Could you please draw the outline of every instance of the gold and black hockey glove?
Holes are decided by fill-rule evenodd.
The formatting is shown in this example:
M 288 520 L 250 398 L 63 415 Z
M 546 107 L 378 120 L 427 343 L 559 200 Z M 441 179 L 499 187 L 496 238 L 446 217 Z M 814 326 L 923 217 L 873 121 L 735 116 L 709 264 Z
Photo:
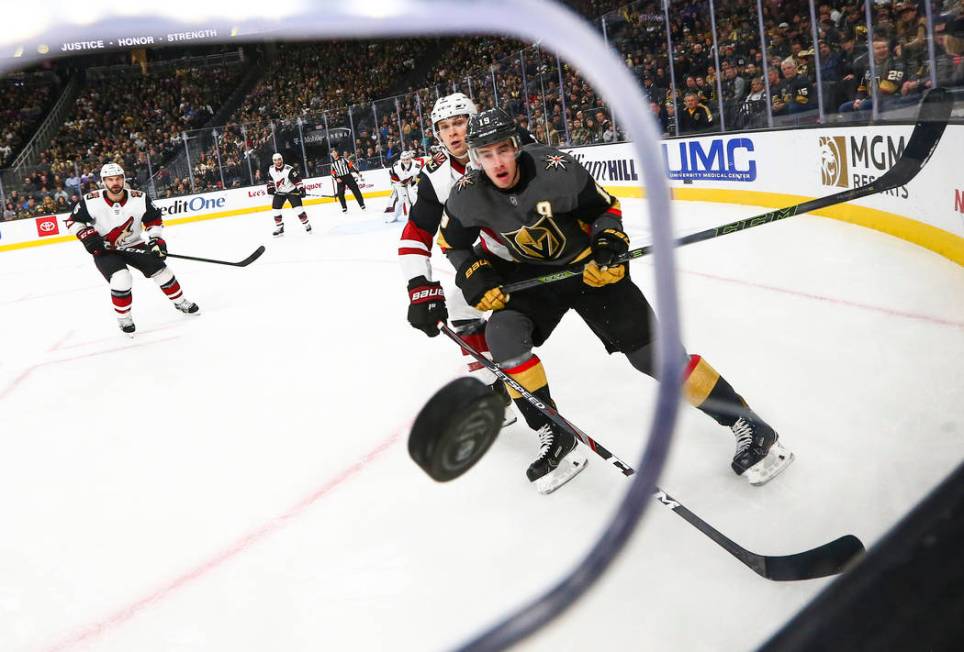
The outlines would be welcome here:
M 462 291 L 467 302 L 481 311 L 499 310 L 504 308 L 511 298 L 501 290 L 502 280 L 499 274 L 487 259 L 470 259 L 458 269 L 456 276 L 456 284 Z
M 613 228 L 607 228 L 600 232 L 592 239 L 591 246 L 593 260 L 584 267 L 583 274 L 583 282 L 592 287 L 599 287 L 621 281 L 625 275 L 625 264 L 617 262 L 617 259 L 629 250 L 629 237 L 619 229 Z

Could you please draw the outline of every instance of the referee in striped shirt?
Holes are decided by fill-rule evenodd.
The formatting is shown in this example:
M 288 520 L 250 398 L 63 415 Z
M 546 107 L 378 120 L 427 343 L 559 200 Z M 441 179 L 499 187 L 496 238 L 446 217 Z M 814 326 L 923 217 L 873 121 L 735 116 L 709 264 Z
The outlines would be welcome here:
M 364 200 L 354 175 L 360 175 L 352 162 L 346 158 L 342 158 L 337 150 L 332 149 L 331 174 L 336 183 L 338 199 L 342 207 L 342 212 L 347 212 L 347 204 L 345 196 L 346 188 L 350 188 L 357 202 L 364 211 L 366 207 Z

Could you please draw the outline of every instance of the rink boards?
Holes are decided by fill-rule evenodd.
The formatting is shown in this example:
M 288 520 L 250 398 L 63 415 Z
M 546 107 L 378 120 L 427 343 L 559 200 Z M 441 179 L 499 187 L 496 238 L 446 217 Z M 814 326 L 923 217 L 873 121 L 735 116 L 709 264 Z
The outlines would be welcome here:
M 865 184 L 887 172 L 899 157 L 913 126 L 909 125 L 859 127 L 836 127 L 719 135 L 662 141 L 661 146 L 665 169 L 675 199 L 753 205 L 777 209 Z M 953 173 L 959 163 L 954 153 L 964 151 L 964 126 L 950 125 L 930 162 L 909 186 L 813 212 L 819 215 L 882 231 L 936 252 L 964 265 L 964 179 Z M 252 187 L 156 200 L 168 225 L 254 213 L 269 209 L 270 203 L 263 187 Z M 645 194 L 640 184 L 641 168 L 627 143 L 567 149 L 614 195 L 639 198 Z M 67 214 L 0 223 L 0 252 L 68 240 L 62 224 Z M 389 196 L 391 189 L 387 168 L 366 172 L 360 186 L 366 198 Z M 329 176 L 306 179 L 308 193 L 333 194 L 333 184 Z M 331 202 L 334 198 L 306 198 L 306 205 Z

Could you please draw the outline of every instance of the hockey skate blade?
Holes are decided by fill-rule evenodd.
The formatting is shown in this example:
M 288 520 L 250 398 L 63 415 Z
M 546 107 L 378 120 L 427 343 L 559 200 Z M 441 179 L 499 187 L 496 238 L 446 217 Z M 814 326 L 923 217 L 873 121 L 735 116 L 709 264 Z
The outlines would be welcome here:
M 577 447 L 562 459 L 559 465 L 556 469 L 536 480 L 535 483 L 537 491 L 542 494 L 550 494 L 568 482 L 585 469 L 588 463 L 588 457 Z
M 765 484 L 781 473 L 791 464 L 794 459 L 794 454 L 777 441 L 771 447 L 767 456 L 745 472 L 744 476 L 752 486 L 759 486 Z
M 512 412 L 507 410 L 504 420 L 501 426 L 502 430 L 516 423 L 517 419 L 516 415 Z

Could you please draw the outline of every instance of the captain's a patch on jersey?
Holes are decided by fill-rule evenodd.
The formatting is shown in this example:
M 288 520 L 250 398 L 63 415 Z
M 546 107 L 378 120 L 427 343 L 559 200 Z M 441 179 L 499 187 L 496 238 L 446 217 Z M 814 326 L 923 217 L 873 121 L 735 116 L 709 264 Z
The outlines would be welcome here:
M 546 165 L 546 170 L 558 169 L 565 170 L 566 168 L 565 155 L 546 155 L 544 158 Z

